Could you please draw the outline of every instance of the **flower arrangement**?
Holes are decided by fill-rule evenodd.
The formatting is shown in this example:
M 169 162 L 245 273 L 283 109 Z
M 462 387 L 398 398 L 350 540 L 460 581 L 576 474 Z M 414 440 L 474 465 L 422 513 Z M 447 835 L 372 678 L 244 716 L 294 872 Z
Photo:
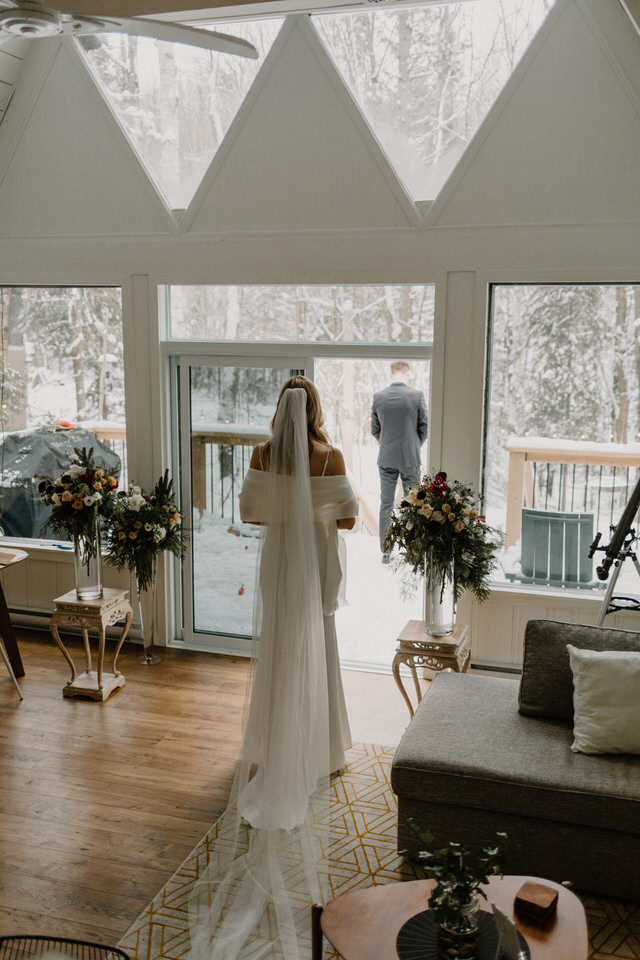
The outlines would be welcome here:
M 437 923 L 450 929 L 455 929 L 464 923 L 467 910 L 477 904 L 477 897 L 487 897 L 481 885 L 486 883 L 491 875 L 503 876 L 502 862 L 504 845 L 508 838 L 506 833 L 497 832 L 496 843 L 475 849 L 465 844 L 450 842 L 444 847 L 433 850 L 421 850 L 418 855 L 427 875 L 437 881 L 429 899 L 429 907 Z M 429 830 L 421 830 L 412 820 L 408 826 L 422 841 L 431 846 L 435 841 Z
M 413 568 L 414 573 L 421 572 L 425 557 L 429 560 L 432 568 L 444 587 L 445 579 L 453 566 L 454 576 L 454 600 L 458 600 L 463 590 L 470 589 L 479 601 L 486 600 L 489 593 L 489 576 L 496 563 L 495 553 L 502 543 L 502 533 L 488 526 L 478 509 L 479 497 L 466 485 L 458 481 L 448 481 L 446 472 L 439 472 L 433 477 L 426 475 L 419 486 L 409 491 L 396 510 L 392 513 L 384 545 L 384 550 L 390 550 L 396 545 L 400 547 L 402 559 Z
M 87 557 L 95 556 L 97 545 L 95 538 L 97 517 L 109 518 L 113 507 L 113 495 L 118 486 L 117 479 L 99 466 L 93 458 L 93 448 L 87 449 L 74 448 L 70 455 L 68 468 L 56 479 L 44 478 L 38 486 L 41 501 L 52 508 L 51 513 L 43 527 L 43 532 L 50 531 L 60 538 L 85 541 L 84 553 Z
M 167 470 L 155 485 L 153 491 L 148 496 L 139 486 L 130 485 L 128 491 L 120 491 L 115 499 L 112 520 L 108 530 L 106 560 L 119 569 L 127 568 L 135 573 L 139 590 L 145 591 L 152 585 L 154 564 L 161 552 L 168 551 L 177 557 L 183 557 L 186 549 L 186 537 L 183 525 L 183 518 L 177 507 L 173 486 Z

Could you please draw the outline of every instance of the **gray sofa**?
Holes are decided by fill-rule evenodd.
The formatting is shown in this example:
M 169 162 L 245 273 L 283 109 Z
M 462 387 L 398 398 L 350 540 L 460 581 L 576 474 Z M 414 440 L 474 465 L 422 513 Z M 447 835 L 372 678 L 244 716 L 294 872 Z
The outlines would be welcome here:
M 576 889 L 640 900 L 640 756 L 574 754 L 572 750 L 573 685 L 566 644 L 597 650 L 640 650 L 640 633 L 548 621 L 530 621 L 526 628 L 523 670 L 520 681 L 473 674 L 441 673 L 435 677 L 399 745 L 392 765 L 391 784 L 398 798 L 398 851 L 415 858 L 421 845 L 407 825 L 410 819 L 430 830 L 437 839 L 476 843 L 490 842 L 498 830 L 510 835 L 505 871 L 512 874 L 528 874 L 558 881 L 571 880 Z

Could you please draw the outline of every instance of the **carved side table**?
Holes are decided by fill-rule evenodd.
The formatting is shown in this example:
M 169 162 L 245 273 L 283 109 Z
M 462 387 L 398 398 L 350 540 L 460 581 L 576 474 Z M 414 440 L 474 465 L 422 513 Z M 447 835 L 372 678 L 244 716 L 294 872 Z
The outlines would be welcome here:
M 129 630 L 132 618 L 132 610 L 126 591 L 104 587 L 102 599 L 78 601 L 75 589 L 53 600 L 56 606 L 50 621 L 51 634 L 71 668 L 71 677 L 63 689 L 63 697 L 81 696 L 104 702 L 113 690 L 125 685 L 125 678 L 117 669 L 117 660 L 123 643 Z M 59 636 L 58 626 L 79 626 L 82 630 L 85 652 L 86 670 L 78 675 L 73 661 Z M 105 650 L 105 634 L 106 628 L 124 620 L 124 625 L 113 657 L 113 673 L 103 672 Z M 97 670 L 93 671 L 88 631 L 94 627 L 98 632 Z
M 440 638 L 425 634 L 423 621 L 409 620 L 397 638 L 397 647 L 392 666 L 393 675 L 412 717 L 415 712 L 400 674 L 400 665 L 404 663 L 410 668 L 419 704 L 422 694 L 416 667 L 424 667 L 437 671 L 448 669 L 457 672 L 466 672 L 470 662 L 470 637 L 468 625 L 456 625 L 452 635 Z

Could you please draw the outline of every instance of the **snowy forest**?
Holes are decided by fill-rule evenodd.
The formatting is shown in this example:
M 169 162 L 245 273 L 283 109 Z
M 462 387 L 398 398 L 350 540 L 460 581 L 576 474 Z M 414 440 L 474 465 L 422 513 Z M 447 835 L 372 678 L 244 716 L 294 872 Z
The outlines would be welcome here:
M 53 425 L 58 420 L 113 420 L 124 422 L 124 386 L 121 293 L 120 288 L 66 287 L 0 287 L 0 310 L 2 322 L 1 381 L 2 399 L 1 432 Z
M 505 445 L 509 437 L 541 437 L 606 444 L 637 444 L 640 439 L 640 285 L 499 285 L 493 288 L 490 345 L 488 424 L 486 451 L 486 500 L 494 522 L 503 523 L 508 463 Z M 585 509 L 606 511 L 615 519 L 636 479 L 626 471 L 607 467 L 589 478 L 582 469 L 574 482 L 584 487 L 575 493 L 575 502 Z M 550 494 L 552 502 L 561 480 L 557 464 L 549 475 L 538 472 L 538 495 L 540 502 Z M 602 503 L 604 486 L 609 490 L 609 502 Z
M 311 19 L 334 62 L 408 190 L 417 201 L 434 198 L 552 5 L 552 0 L 479 0 L 423 6 L 397 11 L 377 9 L 359 13 L 314 15 Z M 119 34 L 80 39 L 89 64 L 170 208 L 185 210 L 259 70 L 281 26 L 282 20 L 264 20 L 216 24 L 216 28 L 249 39 L 261 53 L 257 61 Z

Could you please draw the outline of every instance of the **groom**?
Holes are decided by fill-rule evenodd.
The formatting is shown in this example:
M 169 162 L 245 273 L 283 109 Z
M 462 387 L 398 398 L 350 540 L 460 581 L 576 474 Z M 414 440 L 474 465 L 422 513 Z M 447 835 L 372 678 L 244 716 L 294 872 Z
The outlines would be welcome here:
M 400 476 L 405 494 L 412 485 L 418 485 L 420 478 L 420 449 L 427 436 L 428 424 L 424 393 L 410 387 L 407 382 L 410 374 L 410 365 L 405 361 L 393 361 L 391 365 L 392 384 L 374 394 L 371 416 L 371 432 L 380 444 L 378 463 L 381 489 L 379 531 L 383 563 L 389 563 L 390 554 L 384 551 L 384 542 L 389 520 L 389 515 L 393 507 L 398 476 Z

